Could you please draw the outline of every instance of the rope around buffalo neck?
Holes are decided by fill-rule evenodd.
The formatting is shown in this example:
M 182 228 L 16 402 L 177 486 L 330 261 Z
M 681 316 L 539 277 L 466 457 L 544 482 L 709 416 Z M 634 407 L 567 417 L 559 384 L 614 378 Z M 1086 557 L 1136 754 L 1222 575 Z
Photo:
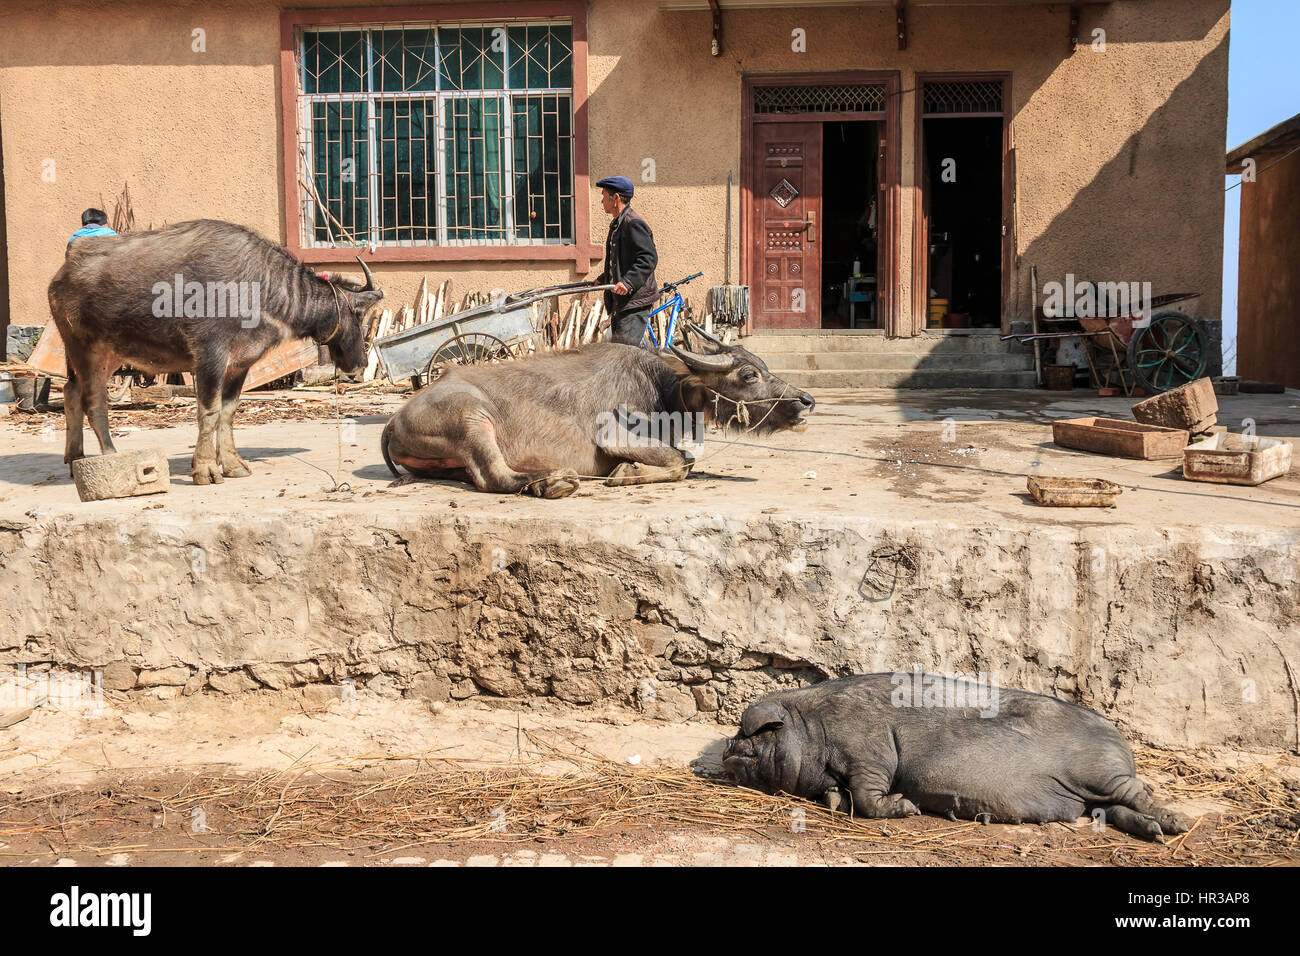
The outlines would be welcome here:
M 336 287 L 332 281 L 326 280 L 333 294 L 334 300 L 336 307 L 336 324 L 332 332 L 323 340 L 318 341 L 320 345 L 327 345 L 334 337 L 338 332 L 341 326 L 341 304 L 339 298 L 339 293 Z

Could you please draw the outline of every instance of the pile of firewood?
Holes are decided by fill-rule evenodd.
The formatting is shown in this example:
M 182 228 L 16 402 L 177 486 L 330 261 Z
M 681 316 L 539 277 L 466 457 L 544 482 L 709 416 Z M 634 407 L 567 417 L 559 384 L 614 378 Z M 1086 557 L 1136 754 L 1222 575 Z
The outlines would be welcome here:
M 610 319 L 598 294 L 589 306 L 586 295 L 574 296 L 562 313 L 558 308 L 559 299 L 553 298 L 542 299 L 529 306 L 534 333 L 522 342 L 514 344 L 510 350 L 516 357 L 539 351 L 570 349 L 610 339 Z M 484 292 L 469 292 L 457 300 L 452 299 L 450 278 L 431 289 L 426 275 L 412 304 L 401 306 L 397 311 L 385 310 L 372 319 L 366 333 L 367 343 L 423 324 L 435 322 L 467 310 L 489 304 L 504 294 L 500 289 Z M 384 381 L 377 351 L 371 348 L 364 381 Z M 667 310 L 653 319 L 659 341 L 663 341 L 667 316 Z M 689 304 L 680 318 L 674 339 L 680 341 L 683 324 L 690 320 L 691 310 Z M 725 339 L 730 337 L 731 328 L 720 329 Z M 712 325 L 711 315 L 705 317 L 705 329 Z
M 430 291 L 427 275 L 423 280 L 412 305 L 404 305 L 395 313 L 391 310 L 384 310 L 372 320 L 367 332 L 367 342 L 406 330 L 418 325 L 439 321 L 448 316 L 489 303 L 500 294 L 502 290 L 494 290 L 490 293 L 471 292 L 454 302 L 451 297 L 451 279 L 445 280 L 435 290 Z M 364 381 L 382 380 L 383 376 L 376 351 L 372 349 L 364 376 Z
M 606 339 L 610 323 L 609 318 L 604 312 L 603 301 L 599 298 L 588 309 L 583 296 L 573 299 L 563 316 L 557 311 L 541 308 L 549 300 L 544 300 L 534 308 L 534 327 L 537 331 L 535 337 L 539 349 L 568 349 Z

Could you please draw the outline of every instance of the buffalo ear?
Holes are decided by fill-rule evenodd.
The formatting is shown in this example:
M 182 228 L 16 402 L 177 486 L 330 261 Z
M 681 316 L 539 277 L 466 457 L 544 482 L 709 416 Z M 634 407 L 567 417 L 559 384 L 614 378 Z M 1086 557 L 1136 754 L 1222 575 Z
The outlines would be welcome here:
M 765 701 L 761 700 L 747 707 L 742 715 L 741 724 L 741 731 L 744 736 L 748 737 L 765 730 L 777 729 L 784 725 L 787 715 L 785 708 L 778 701 Z
M 385 296 L 384 290 L 374 290 L 354 293 L 354 301 L 358 309 L 363 312 L 369 309 L 383 300 Z

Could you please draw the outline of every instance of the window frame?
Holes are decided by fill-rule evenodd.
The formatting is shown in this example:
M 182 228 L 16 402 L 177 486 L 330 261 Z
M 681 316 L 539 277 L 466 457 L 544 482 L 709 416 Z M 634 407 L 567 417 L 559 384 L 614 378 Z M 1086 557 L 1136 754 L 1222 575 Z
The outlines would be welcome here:
M 282 11 L 280 62 L 282 191 L 286 246 L 298 259 L 310 263 L 351 263 L 359 253 L 368 262 L 504 261 L 525 263 L 543 261 L 572 262 L 576 272 L 584 275 L 603 254 L 603 247 L 591 242 L 587 128 L 586 5 L 582 0 L 533 0 L 515 3 L 467 3 L 390 7 L 347 7 L 311 10 L 298 9 Z M 572 64 L 574 241 L 565 243 L 504 245 L 379 245 L 355 248 L 304 246 L 299 180 L 309 174 L 299 163 L 298 117 L 300 86 L 296 57 L 299 29 L 364 24 L 462 23 L 472 21 L 509 26 L 512 22 L 550 18 L 566 18 L 572 27 Z

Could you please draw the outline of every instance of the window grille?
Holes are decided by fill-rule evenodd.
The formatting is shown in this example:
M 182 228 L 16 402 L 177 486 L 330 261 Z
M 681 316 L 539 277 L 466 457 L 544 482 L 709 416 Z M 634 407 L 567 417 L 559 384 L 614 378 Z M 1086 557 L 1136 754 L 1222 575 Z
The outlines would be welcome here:
M 500 23 L 496 24 L 364 25 L 302 29 L 299 48 L 299 149 L 306 184 L 299 184 L 306 246 L 380 245 L 528 245 L 574 241 L 572 80 L 572 27 L 566 22 Z
M 926 81 L 923 88 L 923 114 L 955 114 L 988 113 L 998 114 L 1002 112 L 1003 85 L 1001 81 Z
M 885 102 L 884 85 L 866 84 L 849 85 L 803 86 L 761 86 L 754 89 L 754 112 L 758 114 L 876 112 L 883 111 Z

